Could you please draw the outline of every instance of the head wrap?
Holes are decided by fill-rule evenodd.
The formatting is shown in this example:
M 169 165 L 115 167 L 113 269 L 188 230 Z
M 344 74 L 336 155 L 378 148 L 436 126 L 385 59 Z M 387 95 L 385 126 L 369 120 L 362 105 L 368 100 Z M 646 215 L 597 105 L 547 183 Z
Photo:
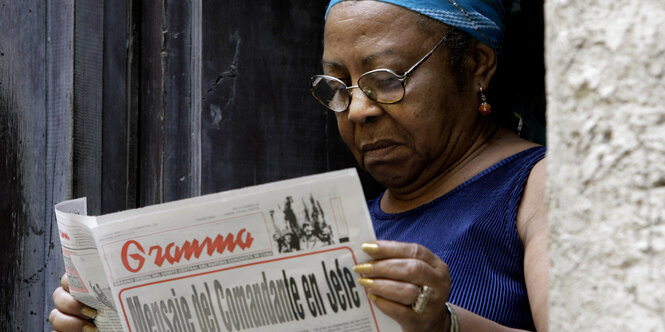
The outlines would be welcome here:
M 410 10 L 424 15 L 464 31 L 471 35 L 475 38 L 493 48 L 499 53 L 502 42 L 505 28 L 503 22 L 504 12 L 502 0 L 375 0 L 403 7 Z M 326 19 L 331 8 L 344 0 L 331 0 L 326 13 Z

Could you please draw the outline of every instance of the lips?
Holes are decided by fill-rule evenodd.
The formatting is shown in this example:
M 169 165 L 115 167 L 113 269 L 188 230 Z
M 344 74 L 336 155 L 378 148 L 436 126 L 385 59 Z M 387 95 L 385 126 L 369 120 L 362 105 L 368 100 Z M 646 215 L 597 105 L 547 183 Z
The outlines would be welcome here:
M 361 144 L 360 149 L 363 152 L 368 152 L 372 151 L 379 150 L 395 146 L 398 144 L 394 142 L 389 140 L 380 140 L 373 143 L 371 143 Z
M 387 161 L 390 157 L 390 153 L 397 148 L 399 144 L 393 141 L 389 140 L 381 140 L 377 141 L 360 145 L 360 150 L 363 156 L 365 164 L 383 161 Z

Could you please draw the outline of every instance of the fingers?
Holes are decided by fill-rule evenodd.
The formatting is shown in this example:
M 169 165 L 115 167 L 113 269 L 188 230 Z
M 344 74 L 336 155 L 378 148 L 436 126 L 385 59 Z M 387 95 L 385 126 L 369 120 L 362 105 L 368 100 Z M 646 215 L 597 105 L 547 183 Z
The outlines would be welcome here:
M 376 296 L 373 300 L 374 304 L 384 313 L 398 322 L 402 327 L 402 331 L 439 331 L 445 323 L 446 315 L 445 304 L 438 303 L 433 298 L 425 308 L 424 312 L 420 314 L 416 313 L 409 305 L 404 305 L 379 296 Z
M 377 260 L 388 258 L 411 258 L 421 260 L 434 267 L 439 267 L 443 263 L 440 258 L 425 247 L 416 243 L 407 243 L 401 242 L 380 240 L 372 243 L 364 243 L 362 246 L 362 250 Z
M 74 316 L 68 315 L 59 311 L 58 309 L 53 309 L 49 316 L 49 321 L 53 327 L 55 331 L 68 332 L 96 332 L 97 328 L 88 321 Z
M 93 318 L 97 315 L 95 310 L 77 301 L 69 292 L 68 281 L 66 273 L 61 277 L 61 286 L 55 290 L 52 296 L 56 309 L 52 310 L 49 316 L 49 321 L 56 331 L 67 332 L 95 332 L 99 330 L 88 320 Z
M 388 300 L 411 310 L 411 306 L 416 300 L 421 291 L 421 287 L 412 283 L 397 281 L 389 279 L 371 278 L 360 278 L 359 282 L 369 293 L 373 294 L 377 297 L 383 299 Z M 449 287 L 444 281 L 437 284 L 433 283 L 428 284 L 432 291 L 428 298 L 427 303 L 425 308 L 429 307 L 429 303 L 442 304 L 447 301 L 449 294 Z
M 68 282 L 67 273 L 64 273 L 61 278 L 61 287 L 67 292 L 69 292 Z
M 376 260 L 371 262 L 354 266 L 354 271 L 362 275 L 358 282 L 369 292 L 371 298 L 379 309 L 399 323 L 404 331 L 438 330 L 445 322 L 446 313 L 445 304 L 449 297 L 451 284 L 448 266 L 436 255 L 426 248 L 418 244 L 389 241 L 378 241 L 373 243 L 363 244 L 363 250 Z M 431 290 L 430 296 L 424 295 L 421 300 L 425 311 L 417 314 L 412 307 L 421 292 L 421 286 L 428 286 Z
M 96 311 L 90 307 L 86 306 L 78 301 L 68 292 L 61 286 L 54 291 L 53 296 L 53 300 L 57 310 L 62 313 L 71 316 L 77 316 L 83 319 L 93 319 L 96 315 Z
M 376 297 L 374 300 L 375 305 L 382 311 L 389 316 L 393 318 L 398 321 L 405 319 L 412 320 L 418 318 L 416 313 L 408 306 L 403 305 L 392 301 L 388 299 L 380 297 Z
M 393 301 L 402 305 L 408 306 L 415 302 L 419 291 L 419 287 L 411 283 L 399 282 L 388 279 L 382 279 L 360 278 L 358 282 L 368 290 L 368 291 L 376 296 Z
M 386 259 L 374 261 L 370 263 L 361 264 L 354 267 L 354 271 L 363 275 L 363 277 L 372 278 L 377 277 L 409 282 L 418 285 L 423 285 L 445 279 L 448 272 L 447 268 L 440 264 L 438 269 L 427 263 L 421 260 L 415 259 L 408 259 L 398 258 L 396 259 Z
M 377 260 L 372 262 L 355 266 L 354 271 L 370 278 L 376 277 L 410 282 L 419 286 L 428 285 L 445 281 L 448 286 L 450 280 L 448 267 L 446 263 L 424 246 L 414 243 L 407 243 L 391 241 L 379 241 L 371 243 L 364 243 L 361 249 Z

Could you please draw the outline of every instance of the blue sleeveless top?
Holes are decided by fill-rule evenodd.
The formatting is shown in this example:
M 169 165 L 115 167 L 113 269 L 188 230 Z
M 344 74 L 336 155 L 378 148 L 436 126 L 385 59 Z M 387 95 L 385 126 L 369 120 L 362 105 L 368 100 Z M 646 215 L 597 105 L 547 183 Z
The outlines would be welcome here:
M 524 250 L 516 229 L 516 215 L 526 181 L 533 166 L 544 157 L 545 147 L 534 147 L 511 156 L 490 167 L 446 194 L 424 205 L 402 213 L 389 214 L 382 211 L 379 204 L 382 195 L 368 202 L 377 238 L 407 242 L 416 242 L 428 248 L 448 264 L 452 282 L 449 302 L 508 327 L 535 331 L 525 284 L 523 262 Z

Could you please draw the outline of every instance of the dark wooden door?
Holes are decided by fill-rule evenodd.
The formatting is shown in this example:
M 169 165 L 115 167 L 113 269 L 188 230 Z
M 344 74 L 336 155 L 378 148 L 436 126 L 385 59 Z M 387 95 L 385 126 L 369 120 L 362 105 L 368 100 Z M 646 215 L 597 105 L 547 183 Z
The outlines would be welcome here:
M 323 20 L 327 0 L 271 0 L 249 1 L 201 0 L 0 0 L 0 213 L 3 230 L 0 236 L 5 251 L 0 257 L 0 331 L 51 331 L 47 316 L 53 307 L 51 296 L 64 270 L 52 206 L 57 202 L 75 197 L 88 196 L 90 213 L 100 214 L 356 165 L 337 134 L 334 116 L 317 104 L 308 91 L 309 76 L 320 72 Z M 505 107 L 536 108 L 535 118 L 544 118 L 544 88 L 542 52 L 542 3 L 514 1 L 510 15 L 514 23 L 508 27 L 516 33 L 505 49 L 505 64 L 498 91 L 507 97 Z M 374 196 L 383 189 L 361 172 L 366 197 Z M 534 52 L 524 52 L 523 45 L 537 45 Z

